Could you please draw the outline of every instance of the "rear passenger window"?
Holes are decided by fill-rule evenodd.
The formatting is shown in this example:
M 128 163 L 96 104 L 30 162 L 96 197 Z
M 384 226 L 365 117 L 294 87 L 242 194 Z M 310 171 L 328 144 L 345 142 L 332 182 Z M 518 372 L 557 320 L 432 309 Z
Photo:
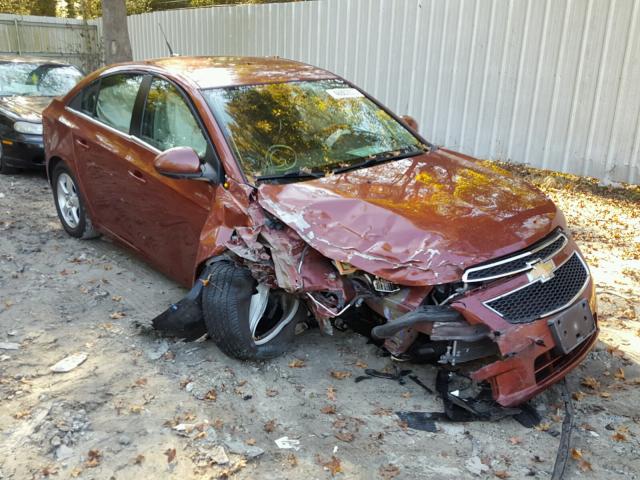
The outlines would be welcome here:
M 112 127 L 125 133 L 129 133 L 132 115 L 137 95 L 142 79 L 142 75 L 136 74 L 118 74 L 106 77 L 101 80 L 95 106 L 95 117 L 100 121 Z M 83 98 L 83 104 L 89 99 Z
M 141 139 L 162 151 L 180 146 L 193 148 L 200 158 L 204 158 L 207 150 L 207 141 L 197 121 L 188 105 L 178 89 L 170 82 L 156 78 L 151 83 L 144 110 L 141 132 Z

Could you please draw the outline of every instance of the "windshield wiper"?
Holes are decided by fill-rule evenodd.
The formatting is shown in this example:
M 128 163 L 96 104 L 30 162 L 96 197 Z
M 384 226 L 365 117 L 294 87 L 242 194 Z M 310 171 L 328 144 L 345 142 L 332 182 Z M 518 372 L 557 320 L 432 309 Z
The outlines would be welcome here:
M 369 167 L 374 165 L 391 161 L 399 160 L 419 155 L 426 151 L 418 147 L 412 148 L 411 146 L 410 148 L 402 150 L 398 153 L 394 155 L 395 152 L 385 152 L 368 158 L 361 162 L 336 169 L 332 172 L 335 174 L 343 173 L 349 171 Z
M 320 178 L 324 176 L 324 172 L 307 172 L 293 171 L 285 173 L 281 174 L 263 175 L 255 177 L 255 181 L 276 180 L 282 179 L 303 178 Z

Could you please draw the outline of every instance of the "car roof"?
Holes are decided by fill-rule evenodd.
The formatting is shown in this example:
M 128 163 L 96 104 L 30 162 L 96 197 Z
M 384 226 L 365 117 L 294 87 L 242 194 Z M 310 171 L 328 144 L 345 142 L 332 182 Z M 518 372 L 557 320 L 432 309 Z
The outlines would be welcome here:
M 203 89 L 230 86 L 293 81 L 338 78 L 333 74 L 323 69 L 299 62 L 276 57 L 205 56 L 175 56 L 138 62 L 138 64 L 153 66 L 169 73 L 183 75 Z
M 69 63 L 50 58 L 25 56 L 19 55 L 0 55 L 0 63 L 5 63 L 9 62 L 16 63 L 26 63 L 49 64 L 54 65 L 75 66 Z

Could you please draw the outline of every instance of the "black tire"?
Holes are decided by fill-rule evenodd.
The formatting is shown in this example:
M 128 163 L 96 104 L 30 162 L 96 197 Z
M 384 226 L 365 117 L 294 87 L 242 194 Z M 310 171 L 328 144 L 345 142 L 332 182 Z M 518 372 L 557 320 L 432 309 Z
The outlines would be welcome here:
M 94 228 L 84 206 L 85 204 L 84 199 L 74 175 L 66 165 L 61 162 L 56 165 L 53 171 L 52 178 L 52 189 L 56 208 L 59 219 L 63 227 L 68 234 L 73 237 L 83 239 L 89 239 L 101 236 Z M 77 221 L 75 225 L 66 219 L 62 211 L 58 194 L 59 184 L 58 180 L 62 174 L 67 175 L 73 183 L 73 187 L 77 197 Z
M 276 357 L 286 352 L 293 341 L 295 334 L 296 324 L 306 318 L 307 312 L 303 302 L 298 302 L 297 310 L 286 325 L 266 343 L 257 344 L 251 332 L 249 314 L 251 298 L 257 291 L 257 283 L 246 268 L 237 265 L 231 261 L 224 260 L 215 262 L 206 268 L 205 275 L 209 277 L 209 281 L 202 294 L 203 316 L 210 336 L 224 353 L 231 357 L 243 360 L 262 360 Z M 283 298 L 288 294 L 279 291 L 272 294 L 274 299 Z M 294 298 L 289 296 L 288 301 Z
M 18 173 L 19 169 L 12 167 L 7 166 L 4 160 L 3 159 L 3 152 L 2 145 L 0 142 L 0 174 L 5 175 L 9 175 L 13 174 Z

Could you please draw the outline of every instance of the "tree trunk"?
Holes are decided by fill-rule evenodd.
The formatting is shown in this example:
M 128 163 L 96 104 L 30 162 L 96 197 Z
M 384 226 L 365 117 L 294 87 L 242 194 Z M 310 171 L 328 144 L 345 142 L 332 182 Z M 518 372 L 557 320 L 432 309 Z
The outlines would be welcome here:
M 125 0 L 102 0 L 103 38 L 106 64 L 118 63 L 132 60 L 132 54 L 130 41 L 127 24 L 127 16 Z

